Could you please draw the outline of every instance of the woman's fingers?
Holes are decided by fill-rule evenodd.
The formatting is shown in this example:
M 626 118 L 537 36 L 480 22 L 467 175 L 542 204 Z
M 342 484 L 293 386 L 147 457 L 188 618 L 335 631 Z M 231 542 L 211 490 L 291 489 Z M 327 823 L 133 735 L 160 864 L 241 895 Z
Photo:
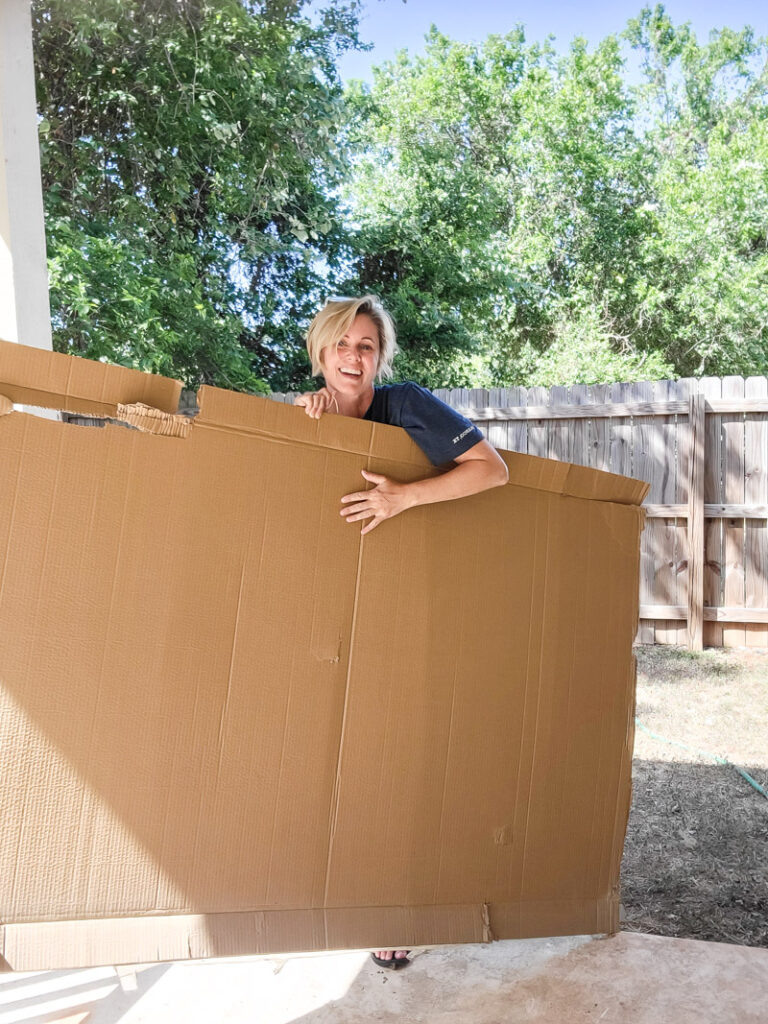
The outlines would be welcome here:
M 384 475 L 371 472 L 367 470 L 361 470 L 361 473 L 365 479 L 374 483 L 377 485 L 388 482 L 388 478 Z
M 305 408 L 305 412 L 308 416 L 318 419 L 332 406 L 335 400 L 333 395 L 327 388 L 323 388 L 318 391 L 302 394 L 295 399 L 294 404 Z
M 371 509 L 368 509 L 346 517 L 346 522 L 353 522 L 373 517 L 382 518 L 377 512 Z
M 367 478 L 376 485 L 370 489 L 362 492 L 355 492 L 341 497 L 342 507 L 339 513 L 344 516 L 347 522 L 354 522 L 365 519 L 371 520 L 360 533 L 368 533 L 383 521 L 399 513 L 404 507 L 398 496 L 401 490 L 400 486 L 383 475 L 362 471 Z
M 387 477 L 377 474 L 367 474 L 371 478 L 375 477 L 376 486 L 368 490 L 360 492 L 354 492 L 341 497 L 342 504 L 354 501 L 368 500 L 372 495 L 384 493 L 380 489 L 381 485 L 390 483 Z M 365 476 L 368 471 L 362 471 Z

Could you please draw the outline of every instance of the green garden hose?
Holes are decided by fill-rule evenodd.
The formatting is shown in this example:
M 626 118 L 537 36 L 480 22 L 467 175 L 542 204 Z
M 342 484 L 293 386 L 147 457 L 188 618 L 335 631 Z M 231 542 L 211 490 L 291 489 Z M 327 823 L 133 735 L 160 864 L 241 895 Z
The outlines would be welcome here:
M 726 759 L 719 756 L 705 752 L 698 751 L 682 743 L 668 739 L 654 732 L 646 726 L 636 716 L 635 723 L 640 729 L 652 738 L 695 754 L 700 757 L 710 759 L 720 764 L 732 767 L 740 775 L 761 795 L 768 800 L 768 792 L 752 777 L 745 771 Z

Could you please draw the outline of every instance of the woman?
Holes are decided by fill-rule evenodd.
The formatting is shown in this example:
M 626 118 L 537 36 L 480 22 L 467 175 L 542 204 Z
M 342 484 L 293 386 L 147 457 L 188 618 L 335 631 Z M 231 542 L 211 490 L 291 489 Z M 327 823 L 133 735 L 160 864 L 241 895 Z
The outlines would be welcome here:
M 350 522 L 367 520 L 360 533 L 369 533 L 382 522 L 418 505 L 464 497 L 508 482 L 507 465 L 474 425 L 426 390 L 411 382 L 375 387 L 374 381 L 389 374 L 396 349 L 395 329 L 392 319 L 374 295 L 360 298 L 329 301 L 315 317 L 308 331 L 307 346 L 314 376 L 322 374 L 326 385 L 317 391 L 299 396 L 296 401 L 313 419 L 330 412 L 403 427 L 434 465 L 451 466 L 439 476 L 403 483 L 363 469 L 362 475 L 372 488 L 342 496 L 340 513 Z M 408 965 L 408 950 L 380 950 L 371 955 L 378 965 L 394 969 Z

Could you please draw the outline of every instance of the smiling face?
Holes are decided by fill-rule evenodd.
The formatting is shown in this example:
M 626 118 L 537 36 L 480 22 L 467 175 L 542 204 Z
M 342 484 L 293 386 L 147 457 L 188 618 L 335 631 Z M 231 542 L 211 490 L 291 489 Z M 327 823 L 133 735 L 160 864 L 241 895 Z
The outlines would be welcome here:
M 334 345 L 327 345 L 319 354 L 326 386 L 345 395 L 364 395 L 372 389 L 378 367 L 380 347 L 377 328 L 373 319 L 367 314 L 358 314 L 346 334 Z

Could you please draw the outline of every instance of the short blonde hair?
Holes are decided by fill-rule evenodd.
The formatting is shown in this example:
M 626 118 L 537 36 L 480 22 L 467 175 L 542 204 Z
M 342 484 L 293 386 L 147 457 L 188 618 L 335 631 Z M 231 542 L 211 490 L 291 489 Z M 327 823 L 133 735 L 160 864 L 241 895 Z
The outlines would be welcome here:
M 328 300 L 323 308 L 317 313 L 309 327 L 306 342 L 314 377 L 323 374 L 320 353 L 324 348 L 337 344 L 349 330 L 356 317 L 361 314 L 369 315 L 377 326 L 379 345 L 379 355 L 377 369 L 377 378 L 392 376 L 392 362 L 397 351 L 395 323 L 376 295 L 367 295 L 359 298 L 342 298 Z

